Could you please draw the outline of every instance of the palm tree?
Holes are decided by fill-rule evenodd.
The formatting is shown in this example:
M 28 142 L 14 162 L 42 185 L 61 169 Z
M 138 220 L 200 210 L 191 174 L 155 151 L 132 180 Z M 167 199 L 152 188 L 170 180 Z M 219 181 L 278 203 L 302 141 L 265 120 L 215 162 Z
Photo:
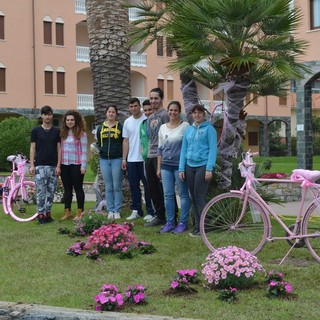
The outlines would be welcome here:
M 128 102 L 131 94 L 130 83 L 130 53 L 128 43 L 128 32 L 129 28 L 128 17 L 128 11 L 123 5 L 126 0 L 107 0 L 103 1 L 97 0 L 86 0 L 87 21 L 90 51 L 90 61 L 93 79 L 94 99 L 94 108 L 96 120 L 96 124 L 101 124 L 105 118 L 105 107 L 114 103 L 119 109 L 123 121 L 127 114 Z
M 177 59 L 171 63 L 170 67 L 181 72 L 187 72 L 194 79 L 212 89 L 216 89 L 213 93 L 223 92 L 227 105 L 227 121 L 219 149 L 221 157 L 221 165 L 222 177 L 220 183 L 221 189 L 226 189 L 230 186 L 232 169 L 232 161 L 237 155 L 245 130 L 244 111 L 246 94 L 251 93 L 262 96 L 269 95 L 284 95 L 289 81 L 301 77 L 301 72 L 306 70 L 305 66 L 297 61 L 296 56 L 303 54 L 306 47 L 306 43 L 293 37 L 293 32 L 296 28 L 301 18 L 300 10 L 291 8 L 291 0 L 165 0 L 160 11 L 157 5 L 160 1 L 150 0 L 146 3 L 136 5 L 141 11 L 141 19 L 135 21 L 135 26 L 131 32 L 133 42 L 145 39 L 145 49 L 160 35 L 170 37 L 179 53 Z M 208 63 L 208 68 L 200 67 L 198 63 L 205 59 Z
M 105 112 L 106 106 L 112 104 L 118 107 L 120 115 L 120 120 L 122 123 L 127 116 L 128 102 L 131 95 L 130 80 L 130 49 L 128 45 L 128 32 L 129 28 L 128 17 L 128 11 L 123 5 L 126 0 L 86 0 L 87 23 L 89 39 L 90 53 L 90 61 L 92 72 L 94 95 L 94 105 L 95 121 L 98 126 L 105 120 Z M 124 203 L 130 199 L 128 184 L 124 179 L 123 192 L 124 190 Z M 101 193 L 104 194 L 104 185 L 99 167 L 98 168 L 98 186 Z

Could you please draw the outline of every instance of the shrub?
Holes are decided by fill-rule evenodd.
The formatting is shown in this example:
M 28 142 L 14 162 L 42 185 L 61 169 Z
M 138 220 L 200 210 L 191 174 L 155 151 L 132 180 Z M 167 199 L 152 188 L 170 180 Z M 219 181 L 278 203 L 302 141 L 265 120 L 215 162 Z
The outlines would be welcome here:
M 253 282 L 256 271 L 264 271 L 263 267 L 259 264 L 258 259 L 246 250 L 233 246 L 218 248 L 217 250 L 207 256 L 206 261 L 202 266 L 202 273 L 209 285 L 213 285 L 217 288 L 224 289 L 232 287 L 235 288 L 242 288 L 250 286 Z
M 198 283 L 199 281 L 197 277 L 198 273 L 198 269 L 192 269 L 190 270 L 177 270 L 174 279 L 170 284 L 172 289 L 177 290 L 191 290 L 190 285 Z
M 97 295 L 94 299 L 97 304 L 95 308 L 98 311 L 109 311 L 114 310 L 118 307 L 122 306 L 124 303 L 123 297 L 116 286 L 112 284 L 104 284 L 101 288 L 101 293 Z
M 31 132 L 32 128 L 36 125 L 36 121 L 32 121 L 27 119 L 23 117 L 12 117 L 1 121 L 0 124 L 0 170 L 7 171 L 11 170 L 11 163 L 6 161 L 7 156 L 14 154 L 14 155 L 18 152 L 25 154 L 29 157 L 30 145 L 30 140 Z

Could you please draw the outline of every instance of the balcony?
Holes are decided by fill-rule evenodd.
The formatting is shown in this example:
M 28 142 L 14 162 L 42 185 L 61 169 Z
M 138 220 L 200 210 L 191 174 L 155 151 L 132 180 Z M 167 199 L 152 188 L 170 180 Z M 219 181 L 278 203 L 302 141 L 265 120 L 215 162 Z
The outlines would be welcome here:
M 84 0 L 75 0 L 75 12 L 81 14 L 86 14 L 86 1 Z
M 77 97 L 77 109 L 82 110 L 94 110 L 93 95 L 94 94 L 78 94 Z
M 130 57 L 131 55 L 131 63 L 130 61 L 131 66 L 138 67 L 147 67 L 147 55 L 148 54 L 144 53 L 131 52 Z
M 131 52 L 130 56 L 131 62 L 131 66 L 138 67 L 147 67 L 147 55 L 148 54 L 144 53 Z M 90 51 L 89 47 L 77 46 L 76 49 L 76 61 L 81 62 L 90 62 L 90 57 L 89 55 Z

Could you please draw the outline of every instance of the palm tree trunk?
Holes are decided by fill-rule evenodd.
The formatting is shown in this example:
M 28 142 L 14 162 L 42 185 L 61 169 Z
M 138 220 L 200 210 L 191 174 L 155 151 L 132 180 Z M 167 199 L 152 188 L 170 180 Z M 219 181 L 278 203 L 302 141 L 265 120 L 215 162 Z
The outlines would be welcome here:
M 226 121 L 219 146 L 219 150 L 221 158 L 221 169 L 220 188 L 223 190 L 227 190 L 231 184 L 232 167 L 233 159 L 236 157 L 240 147 L 242 139 L 245 133 L 246 123 L 243 117 L 239 116 L 243 114 L 244 100 L 248 91 L 248 83 L 245 82 L 238 84 L 234 82 L 228 82 L 225 86 L 224 92 L 227 102 L 227 114 Z

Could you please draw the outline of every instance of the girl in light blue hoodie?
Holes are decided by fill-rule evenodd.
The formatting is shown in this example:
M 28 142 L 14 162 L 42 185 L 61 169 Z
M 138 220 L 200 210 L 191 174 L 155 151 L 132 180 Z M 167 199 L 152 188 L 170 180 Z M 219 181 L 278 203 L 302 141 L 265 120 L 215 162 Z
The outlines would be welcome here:
M 192 109 L 192 114 L 194 122 L 186 131 L 183 138 L 179 164 L 179 178 L 182 180 L 186 179 L 192 200 L 195 223 L 193 232 L 188 235 L 195 237 L 200 236 L 200 220 L 201 214 L 206 203 L 206 196 L 210 180 L 212 179 L 212 173 L 215 166 L 217 154 L 217 134 L 215 129 L 209 121 L 206 121 L 205 114 L 205 108 L 201 105 L 195 105 Z

